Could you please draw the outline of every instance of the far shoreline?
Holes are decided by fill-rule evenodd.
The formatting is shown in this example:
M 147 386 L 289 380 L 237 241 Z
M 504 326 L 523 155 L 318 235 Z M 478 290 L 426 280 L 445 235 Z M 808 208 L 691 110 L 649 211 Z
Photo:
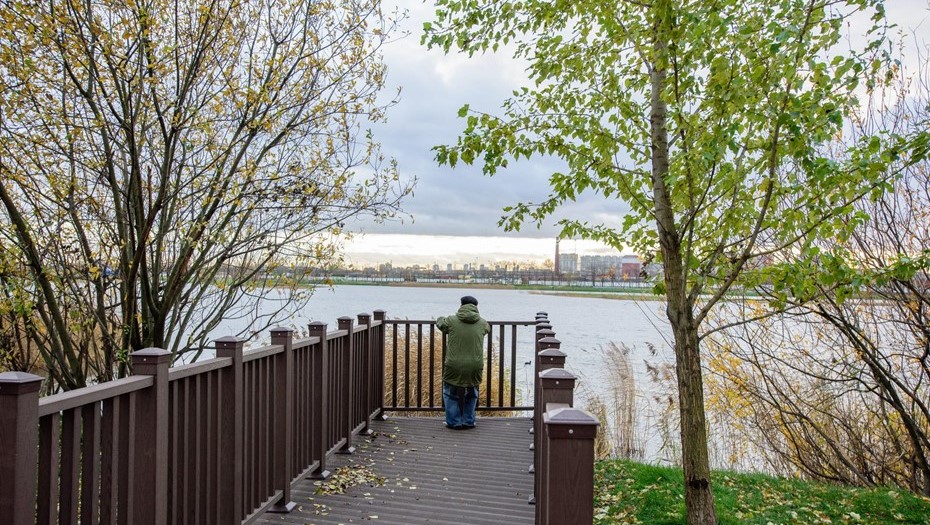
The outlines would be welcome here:
M 640 287 L 625 289 L 590 286 L 523 285 L 488 283 L 439 282 L 397 281 L 388 282 L 366 281 L 354 281 L 335 279 L 330 283 L 319 283 L 335 286 L 371 286 L 417 288 L 442 288 L 508 290 L 525 291 L 532 294 L 571 297 L 620 300 L 657 301 L 665 300 L 663 296 L 654 294 L 647 288 Z

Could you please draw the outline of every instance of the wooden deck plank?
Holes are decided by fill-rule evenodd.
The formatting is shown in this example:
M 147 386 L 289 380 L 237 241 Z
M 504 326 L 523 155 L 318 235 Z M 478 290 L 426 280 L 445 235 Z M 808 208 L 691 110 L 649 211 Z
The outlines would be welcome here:
M 293 487 L 292 497 L 298 508 L 290 514 L 265 514 L 256 522 L 263 524 L 310 524 L 321 525 L 357 523 L 375 523 L 404 525 L 427 524 L 467 525 L 496 524 L 530 525 L 534 522 L 535 508 L 527 503 L 534 479 L 527 471 L 533 454 L 527 449 L 532 437 L 527 432 L 532 423 L 526 418 L 480 418 L 476 429 L 460 431 L 447 430 L 439 417 L 398 417 L 373 423 L 374 437 L 357 439 L 358 451 L 352 456 L 333 455 L 329 466 L 334 472 L 341 467 L 364 467 L 384 480 L 383 484 L 369 483 L 353 487 L 342 494 L 316 495 L 318 487 L 309 479 Z

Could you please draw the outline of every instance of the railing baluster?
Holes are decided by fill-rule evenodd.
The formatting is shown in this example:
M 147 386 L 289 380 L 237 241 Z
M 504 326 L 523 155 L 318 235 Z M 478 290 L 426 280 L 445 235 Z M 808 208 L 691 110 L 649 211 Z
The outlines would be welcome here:
M 404 364 L 404 405 L 406 408 L 410 408 L 410 378 L 411 336 L 411 323 L 405 323 L 405 341 Z
M 498 368 L 498 407 L 504 407 L 504 389 L 505 365 L 505 334 L 503 323 L 499 328 L 499 349 L 498 353 L 499 357 Z M 491 339 L 491 334 L 489 333 L 487 338 Z
M 128 523 L 133 515 L 135 501 L 133 484 L 135 467 L 132 458 L 134 457 L 136 448 L 135 444 L 136 406 L 137 393 L 133 392 L 124 397 L 120 405 L 120 419 L 123 423 L 119 430 L 119 445 L 120 451 L 119 456 L 124 459 L 119 463 L 118 472 L 118 494 L 117 523 Z
M 423 327 L 422 323 L 417 323 L 417 374 L 416 378 L 417 392 L 417 407 L 422 409 L 422 371 L 423 341 Z
M 39 422 L 40 435 L 39 440 L 38 505 L 37 524 L 42 525 L 54 525 L 58 523 L 59 485 L 59 460 L 60 414 L 57 412 L 42 418 Z M 0 485 L 2 485 L 7 476 L 0 476 Z M 5 422 L 2 428 L 10 428 Z M 6 459 L 2 462 L 6 465 Z M 4 517 L 1 513 L 0 517 Z
M 372 380 L 374 373 L 372 369 L 373 360 L 372 327 L 372 314 L 362 313 L 358 316 L 358 325 L 367 327 L 365 331 L 360 333 L 361 337 L 361 345 L 357 353 L 360 358 L 357 368 L 361 384 L 358 390 L 358 400 L 356 404 L 359 408 L 359 414 L 364 424 L 360 434 L 367 435 L 373 434 L 371 427 L 371 419 L 373 408 L 371 404 L 373 387 Z
M 94 524 L 98 522 L 100 489 L 100 464 L 99 460 L 100 440 L 100 403 L 96 402 L 85 406 L 82 416 L 82 427 L 81 454 L 82 458 L 81 475 L 81 523 Z
M 399 405 L 397 399 L 398 395 L 398 346 L 398 325 L 393 323 L 392 328 L 392 383 L 391 381 L 392 389 L 392 399 L 391 406 L 396 409 Z
M 516 374 L 517 352 L 517 325 L 511 325 L 511 353 L 510 388 L 510 406 L 516 406 Z
M 428 407 L 435 407 L 435 367 L 435 331 L 436 329 L 435 324 L 430 324 L 429 337 L 429 390 Z
M 353 330 L 354 320 L 350 317 L 339 317 L 338 322 L 339 331 L 347 331 L 339 358 L 341 362 L 341 377 L 342 397 L 341 401 L 343 418 L 340 422 L 341 433 L 345 434 L 345 442 L 338 452 L 342 454 L 354 454 L 353 437 L 354 423 L 352 419 L 352 408 L 355 395 L 351 371 L 354 360 L 353 351 Z
M 376 338 L 376 348 L 375 352 L 376 360 L 376 365 L 374 369 L 377 387 L 374 393 L 374 405 L 383 419 L 384 415 L 385 381 L 384 375 L 385 371 L 384 361 L 385 357 L 386 322 L 386 312 L 383 310 L 374 310 L 374 320 L 381 323 Z
M 117 521 L 117 484 L 118 476 L 117 467 L 120 461 L 119 448 L 117 443 L 118 437 L 118 430 L 121 426 L 120 415 L 120 406 L 122 398 L 118 396 L 103 401 L 103 416 L 101 426 L 101 449 L 103 457 L 101 464 L 101 487 L 100 500 L 101 504 L 100 515 L 100 523 L 115 525 Z
M 329 448 L 329 426 L 328 411 L 331 404 L 329 397 L 329 371 L 330 363 L 327 336 L 327 324 L 320 322 L 311 322 L 309 326 L 309 336 L 319 338 L 318 347 L 313 354 L 313 375 L 312 382 L 313 418 L 312 425 L 314 448 L 312 459 L 319 462 L 319 467 L 310 475 L 314 479 L 327 479 L 331 473 L 326 469 L 327 463 L 327 452 Z
M 78 407 L 64 412 L 62 419 L 61 458 L 61 483 L 59 507 L 59 519 L 62 524 L 77 524 L 78 520 L 79 502 L 80 432 L 80 424 L 82 408 Z
M 293 463 L 294 431 L 294 373 L 293 330 L 278 327 L 271 331 L 271 344 L 283 346 L 284 351 L 276 355 L 276 369 L 274 394 L 275 406 L 272 428 L 276 429 L 274 447 L 275 453 L 273 490 L 281 490 L 282 496 L 268 511 L 275 513 L 289 513 L 297 506 L 291 499 L 291 478 L 290 469 Z

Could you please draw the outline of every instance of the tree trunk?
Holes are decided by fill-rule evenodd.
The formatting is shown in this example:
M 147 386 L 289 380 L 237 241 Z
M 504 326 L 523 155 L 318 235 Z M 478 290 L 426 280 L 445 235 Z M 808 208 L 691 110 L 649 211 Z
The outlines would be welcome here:
M 650 75 L 651 83 L 651 113 L 650 117 L 653 196 L 658 236 L 663 257 L 667 302 L 667 316 L 673 329 L 681 426 L 682 459 L 685 484 L 685 499 L 688 525 L 716 525 L 717 521 L 710 475 L 700 353 L 697 327 L 694 321 L 693 306 L 688 298 L 685 259 L 681 243 L 681 234 L 677 229 L 671 195 L 664 178 L 669 174 L 669 152 L 667 106 L 663 96 L 667 81 L 668 58 L 666 37 L 669 21 L 663 18 L 668 11 L 659 7 L 656 19 L 654 49 L 655 56 Z
M 692 525 L 716 525 L 717 521 L 710 474 L 700 351 L 698 342 L 697 327 L 694 325 L 691 304 L 673 304 L 670 294 L 667 311 L 673 330 L 675 341 L 676 369 L 679 398 L 682 456 L 685 485 L 685 497 L 687 512 L 687 524 Z

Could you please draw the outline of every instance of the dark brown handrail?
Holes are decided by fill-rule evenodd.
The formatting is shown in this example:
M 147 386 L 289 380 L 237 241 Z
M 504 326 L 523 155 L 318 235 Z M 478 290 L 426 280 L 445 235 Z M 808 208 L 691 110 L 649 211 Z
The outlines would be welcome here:
M 251 522 L 265 511 L 287 512 L 294 507 L 290 494 L 291 484 L 308 477 L 327 477 L 327 454 L 335 451 L 350 452 L 354 433 L 365 432 L 372 418 L 382 410 L 384 342 L 383 312 L 359 315 L 359 324 L 353 328 L 352 318 L 341 318 L 339 329 L 328 333 L 324 324 L 310 324 L 311 338 L 295 341 L 292 329 L 272 329 L 272 344 L 245 351 L 245 340 L 224 337 L 216 342 L 217 358 L 169 369 L 170 353 L 154 348 L 131 354 L 135 376 L 39 399 L 37 389 L 43 378 L 23 373 L 0 373 L 0 461 L 11 474 L 0 478 L 0 524 L 65 523 L 191 523 L 235 525 Z
M 130 354 L 135 376 L 39 399 L 40 377 L 18 372 L 0 373 L 0 462 L 5 468 L 0 480 L 0 523 L 14 525 L 66 523 L 208 524 L 237 525 L 254 521 L 264 512 L 287 512 L 293 508 L 290 486 L 305 478 L 326 478 L 329 453 L 352 453 L 354 435 L 369 432 L 372 418 L 386 411 L 441 411 L 441 390 L 432 378 L 440 371 L 445 340 L 432 321 L 386 320 L 383 310 L 339 319 L 338 330 L 328 332 L 325 323 L 310 323 L 310 337 L 297 341 L 289 328 L 272 329 L 271 345 L 245 351 L 245 340 L 227 337 L 216 341 L 217 359 L 169 369 L 170 353 L 152 348 Z M 565 389 L 564 355 L 544 314 L 535 321 L 491 321 L 485 382 L 498 384 L 484 392 L 480 410 L 532 410 L 533 406 L 516 406 L 515 365 L 520 344 L 527 343 L 537 359 L 534 398 L 540 403 L 535 419 L 537 523 L 551 524 L 590 523 L 593 458 L 593 418 L 578 410 L 545 403 L 571 404 L 571 389 Z M 416 385 L 398 386 L 399 359 L 407 373 L 416 372 Z M 525 341 L 519 341 L 520 327 L 534 327 Z M 399 354 L 399 332 L 403 331 L 403 354 Z M 412 368 L 411 349 L 416 351 L 416 365 Z M 428 369 L 429 382 L 420 381 Z M 386 374 L 392 389 L 385 390 Z

